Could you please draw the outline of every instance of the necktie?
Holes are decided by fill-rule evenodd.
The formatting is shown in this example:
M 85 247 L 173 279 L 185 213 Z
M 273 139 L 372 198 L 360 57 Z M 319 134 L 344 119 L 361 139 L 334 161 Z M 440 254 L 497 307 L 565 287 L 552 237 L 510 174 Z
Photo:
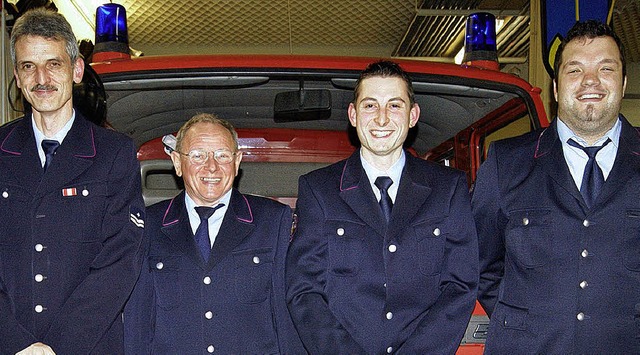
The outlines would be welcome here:
M 199 216 L 201 221 L 198 227 L 194 236 L 196 242 L 205 262 L 208 262 L 210 251 L 211 253 L 211 244 L 209 236 L 208 220 L 214 213 L 218 209 L 224 206 L 224 204 L 219 204 L 215 207 L 207 207 L 203 206 L 195 207 L 195 209 Z
M 572 146 L 582 149 L 588 156 L 588 160 L 584 172 L 580 190 L 587 207 L 591 207 L 601 189 L 601 188 L 604 183 L 604 176 L 602 171 L 595 159 L 598 152 L 612 140 L 608 139 L 600 146 L 583 147 L 574 140 L 571 139 L 567 142 Z
M 43 171 L 46 171 L 47 169 L 50 165 L 53 159 L 55 152 L 60 145 L 59 141 L 53 140 L 48 140 L 46 139 L 41 142 L 41 145 L 44 151 L 46 159 L 44 164 Z
M 380 191 L 381 198 L 379 202 L 380 207 L 387 222 L 389 222 L 393 205 L 392 201 L 388 193 L 388 189 L 393 183 L 392 179 L 387 176 L 381 176 L 376 179 L 375 184 L 379 189 Z

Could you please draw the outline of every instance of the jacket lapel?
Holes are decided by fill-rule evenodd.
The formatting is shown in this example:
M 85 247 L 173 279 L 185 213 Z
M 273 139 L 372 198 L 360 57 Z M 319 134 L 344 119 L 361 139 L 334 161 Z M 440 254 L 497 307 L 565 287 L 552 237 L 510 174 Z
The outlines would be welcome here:
M 613 167 L 609 175 L 602 188 L 602 190 L 595 202 L 597 204 L 603 204 L 624 188 L 630 178 L 634 176 L 640 176 L 640 132 L 629 123 L 624 116 L 620 115 L 622 126 L 618 149 Z
M 238 244 L 254 231 L 255 227 L 253 213 L 250 205 L 247 199 L 235 189 L 233 189 L 229 205 L 221 226 L 214 243 L 212 249 L 207 267 L 209 269 L 213 268 L 232 252 Z
M 12 169 L 7 169 L 2 173 L 13 176 L 14 182 L 23 186 L 29 191 L 33 193 L 37 188 L 40 183 L 42 175 L 42 167 L 36 146 L 35 139 L 33 131 L 31 115 L 27 115 L 13 124 L 13 128 L 2 142 L 0 142 L 0 158 L 4 161 L 11 161 Z
M 184 200 L 185 191 L 183 191 L 171 200 L 165 212 L 162 222 L 161 231 L 176 247 L 180 251 L 191 258 L 196 265 L 203 269 L 205 268 L 205 263 L 196 244 L 190 224 Z
M 419 174 L 419 171 L 416 166 L 417 158 L 406 152 L 406 160 L 402 175 L 400 180 L 400 184 L 393 209 L 389 228 L 386 236 L 390 238 L 399 233 L 410 224 L 410 223 L 421 210 L 432 190 L 427 179 Z
M 542 132 L 539 137 L 537 146 L 534 153 L 535 163 L 540 165 L 547 175 L 549 175 L 556 185 L 565 191 L 575 199 L 586 209 L 586 206 L 578 188 L 576 186 L 570 172 L 564 157 L 562 143 L 559 138 L 557 132 L 557 117 L 549 127 Z
M 369 183 L 368 178 L 361 164 L 359 150 L 358 150 L 348 158 L 345 162 L 342 175 L 340 181 L 340 196 L 361 219 L 374 230 L 379 231 L 380 235 L 384 235 L 384 231 L 379 227 L 387 225 L 385 219 Z
M 61 189 L 72 180 L 84 172 L 93 164 L 93 159 L 97 156 L 97 151 L 95 143 L 95 131 L 96 127 L 84 118 L 80 113 L 76 111 L 76 116 L 73 125 L 62 143 L 56 152 L 54 159 L 44 175 L 42 181 L 36 193 L 38 195 L 42 195 L 52 191 Z

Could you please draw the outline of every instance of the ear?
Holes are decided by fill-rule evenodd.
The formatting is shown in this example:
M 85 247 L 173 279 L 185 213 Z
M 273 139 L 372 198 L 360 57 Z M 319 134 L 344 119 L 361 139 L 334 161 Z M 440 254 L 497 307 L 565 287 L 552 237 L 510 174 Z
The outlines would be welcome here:
M 353 103 L 350 103 L 348 109 L 348 114 L 349 120 L 352 126 L 355 127 L 356 127 L 357 115 L 356 109 Z
M 82 80 L 84 69 L 85 64 L 83 59 L 82 58 L 78 58 L 74 64 L 73 71 L 73 81 L 76 83 L 80 83 Z
M 14 65 L 13 73 L 15 78 L 16 86 L 20 89 L 22 88 L 19 76 L 17 70 Z
M 414 127 L 417 123 L 420 115 L 420 108 L 418 104 L 416 103 L 414 103 L 414 104 L 410 111 L 410 119 L 409 126 L 410 128 Z
M 237 176 L 239 171 L 240 164 L 242 159 L 242 151 L 238 151 L 236 154 L 235 163 L 235 176 Z
M 181 157 L 179 153 L 175 151 L 172 151 L 170 155 L 177 176 L 180 177 L 182 176 L 181 165 Z

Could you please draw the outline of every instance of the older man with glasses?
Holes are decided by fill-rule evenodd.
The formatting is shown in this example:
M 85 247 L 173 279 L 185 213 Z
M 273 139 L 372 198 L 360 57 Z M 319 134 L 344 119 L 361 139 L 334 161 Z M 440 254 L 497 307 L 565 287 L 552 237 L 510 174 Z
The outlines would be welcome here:
M 301 346 L 289 317 L 284 300 L 284 259 L 291 231 L 292 215 L 289 207 L 267 198 L 245 195 L 233 188 L 233 182 L 238 172 L 243 153 L 238 150 L 237 134 L 229 123 L 210 114 L 198 114 L 190 119 L 177 133 L 176 148 L 170 153 L 177 175 L 184 179 L 185 190 L 174 198 L 149 207 L 146 233 L 150 242 L 140 278 L 125 311 L 125 352 L 132 354 L 183 354 L 220 352 L 225 354 L 298 353 Z

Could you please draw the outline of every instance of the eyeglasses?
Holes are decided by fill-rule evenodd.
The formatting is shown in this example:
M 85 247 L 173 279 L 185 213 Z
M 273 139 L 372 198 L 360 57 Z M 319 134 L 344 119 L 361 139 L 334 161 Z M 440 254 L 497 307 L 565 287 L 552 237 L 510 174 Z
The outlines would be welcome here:
M 188 156 L 191 163 L 195 165 L 202 165 L 206 163 L 209 157 L 209 153 L 213 153 L 213 157 L 218 164 L 228 164 L 232 162 L 234 157 L 237 153 L 232 152 L 226 149 L 222 149 L 213 151 L 209 151 L 194 149 L 187 153 L 183 153 L 176 150 L 176 152 L 184 156 Z

